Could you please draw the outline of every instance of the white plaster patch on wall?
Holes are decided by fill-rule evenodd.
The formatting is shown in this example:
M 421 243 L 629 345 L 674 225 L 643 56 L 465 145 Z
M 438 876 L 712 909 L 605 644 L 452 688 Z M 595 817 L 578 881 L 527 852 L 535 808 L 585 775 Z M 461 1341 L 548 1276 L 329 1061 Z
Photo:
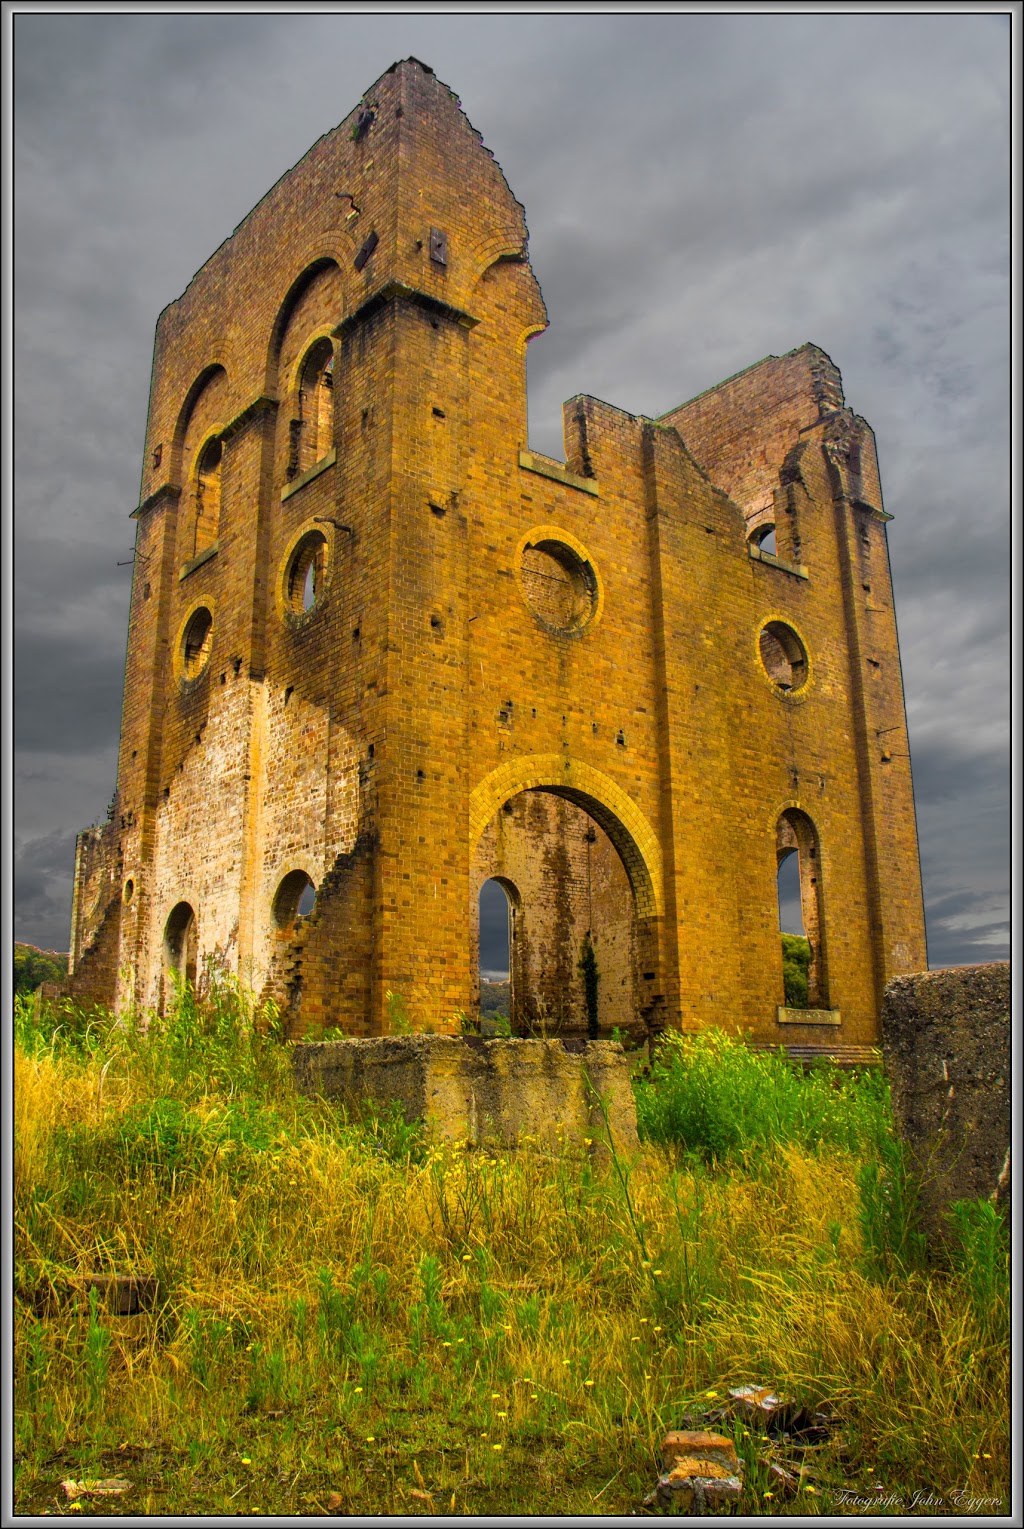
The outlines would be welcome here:
M 253 989 L 259 991 L 268 971 L 274 936 L 273 904 L 282 880 L 297 869 L 305 872 L 317 888 L 339 853 L 351 850 L 357 834 L 359 803 L 357 748 L 353 738 L 330 717 L 329 708 L 302 699 L 295 692 L 266 686 L 261 756 L 258 837 L 259 861 L 253 943 Z
M 201 975 L 207 956 L 230 971 L 236 967 L 239 914 L 239 893 L 244 853 L 244 825 L 251 724 L 250 686 L 241 683 L 222 693 L 203 726 L 199 742 L 192 745 L 169 783 L 169 795 L 160 802 L 157 813 L 147 986 L 153 1002 L 158 1002 L 163 960 L 163 933 L 168 916 L 179 901 L 189 902 L 195 912 L 198 932 L 198 970 Z

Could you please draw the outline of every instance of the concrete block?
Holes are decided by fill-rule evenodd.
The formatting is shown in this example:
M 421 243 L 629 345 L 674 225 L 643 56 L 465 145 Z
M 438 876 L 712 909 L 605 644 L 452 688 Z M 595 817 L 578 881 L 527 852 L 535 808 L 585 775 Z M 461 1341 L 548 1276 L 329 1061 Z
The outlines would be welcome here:
M 607 1041 L 565 1043 L 551 1040 L 412 1035 L 296 1043 L 293 1054 L 296 1082 L 301 1092 L 349 1103 L 401 1101 L 408 1118 L 424 1118 L 434 1140 L 511 1148 L 555 1143 L 559 1137 L 581 1145 L 589 1140 L 597 1154 L 607 1150 L 606 1115 L 616 1152 L 629 1158 L 640 1152 L 627 1055 L 619 1043 Z
M 945 1209 L 952 1201 L 989 1196 L 998 1203 L 1009 1200 L 1010 1096 L 1010 970 L 1008 962 L 932 971 L 895 979 L 886 987 L 882 1017 L 882 1050 L 892 1089 L 894 1116 L 921 1180 L 923 1212 L 930 1242 L 942 1244 Z

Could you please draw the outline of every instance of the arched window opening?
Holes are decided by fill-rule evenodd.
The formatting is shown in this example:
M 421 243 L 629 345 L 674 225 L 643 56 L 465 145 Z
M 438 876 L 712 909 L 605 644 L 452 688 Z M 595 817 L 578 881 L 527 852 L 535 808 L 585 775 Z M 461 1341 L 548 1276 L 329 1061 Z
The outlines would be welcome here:
M 331 340 L 324 338 L 315 343 L 306 354 L 300 369 L 295 419 L 292 423 L 292 442 L 287 474 L 289 480 L 308 470 L 328 454 L 333 443 L 334 427 L 333 385 L 334 355 Z
M 182 981 L 195 989 L 197 973 L 197 922 L 194 910 L 188 902 L 180 901 L 172 910 L 166 922 L 164 934 L 164 962 L 166 974 L 177 973 Z
M 327 541 L 320 531 L 311 531 L 299 541 L 288 562 L 285 578 L 285 605 L 291 615 L 300 616 L 308 613 L 322 602 L 327 570 Z
M 773 522 L 765 522 L 758 526 L 749 537 L 749 542 L 763 552 L 777 557 L 776 528 Z
M 511 884 L 499 879 L 488 879 L 481 888 L 479 895 L 479 963 L 481 1024 L 500 1031 L 511 1018 L 512 957 L 516 900 L 518 895 Z
M 205 444 L 198 458 L 195 477 L 195 520 L 194 555 L 198 555 L 214 544 L 218 537 L 221 503 L 221 475 L 223 454 L 221 440 L 215 436 Z
M 807 815 L 795 809 L 787 809 L 779 819 L 776 836 L 777 877 L 785 1001 L 786 1007 L 812 1009 L 828 1007 L 820 870 L 820 858 L 817 832 Z
M 273 920 L 278 931 L 287 934 L 294 933 L 301 922 L 310 916 L 316 904 L 316 888 L 307 873 L 301 870 L 295 870 L 286 875 L 280 883 L 273 902 Z
M 209 661 L 212 645 L 213 616 L 207 607 L 199 607 L 188 620 L 182 638 L 181 658 L 182 672 L 186 680 L 197 679 L 204 671 Z
M 786 850 L 780 855 L 777 880 L 779 921 L 782 951 L 784 1002 L 790 1008 L 808 1008 L 808 994 L 807 975 L 811 957 L 811 948 L 804 932 L 800 893 L 799 856 L 797 850 Z

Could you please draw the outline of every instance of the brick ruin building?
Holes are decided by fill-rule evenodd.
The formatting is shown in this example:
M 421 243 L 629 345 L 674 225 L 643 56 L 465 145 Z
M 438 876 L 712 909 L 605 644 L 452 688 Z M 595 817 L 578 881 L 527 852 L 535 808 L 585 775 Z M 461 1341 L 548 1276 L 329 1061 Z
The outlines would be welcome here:
M 741 1027 L 757 1041 L 834 1049 L 875 1043 L 884 983 L 927 966 L 913 795 L 883 509 L 872 430 L 845 406 L 839 372 L 813 344 L 766 359 L 655 420 L 579 395 L 564 405 L 564 464 L 527 450 L 526 343 L 549 322 L 528 257 L 523 209 L 450 91 L 415 59 L 398 64 L 280 180 L 160 317 L 157 329 L 132 594 L 117 790 L 108 822 L 79 836 L 73 914 L 71 991 L 111 1006 L 162 1004 L 173 967 L 194 978 L 217 966 L 285 1006 L 293 1032 L 330 1023 L 355 1036 L 386 1032 L 397 993 L 415 1028 L 453 1029 L 478 1000 L 478 891 L 495 877 L 509 895 L 514 1026 L 587 1027 L 579 960 L 589 930 L 597 961 L 600 1028 Z M 777 897 L 777 865 L 797 852 L 803 917 L 813 951 L 807 1010 L 785 1009 Z

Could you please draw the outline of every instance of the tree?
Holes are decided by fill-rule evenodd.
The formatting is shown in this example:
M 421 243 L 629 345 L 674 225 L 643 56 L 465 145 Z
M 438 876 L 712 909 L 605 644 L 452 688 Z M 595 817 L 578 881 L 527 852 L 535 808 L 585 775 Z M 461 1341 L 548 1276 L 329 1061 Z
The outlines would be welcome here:
M 812 957 L 810 942 L 805 937 L 782 933 L 782 947 L 785 1003 L 788 1008 L 808 1008 L 808 973 Z
M 583 982 L 588 1025 L 588 1037 L 595 1040 L 598 1035 L 598 998 L 599 970 L 589 931 L 587 931 L 583 942 L 581 958 L 578 963 L 578 969 Z
M 67 956 L 56 953 L 42 951 L 31 945 L 16 943 L 14 949 L 13 969 L 14 973 L 14 995 L 26 995 L 32 993 L 44 982 L 62 984 L 67 975 Z

